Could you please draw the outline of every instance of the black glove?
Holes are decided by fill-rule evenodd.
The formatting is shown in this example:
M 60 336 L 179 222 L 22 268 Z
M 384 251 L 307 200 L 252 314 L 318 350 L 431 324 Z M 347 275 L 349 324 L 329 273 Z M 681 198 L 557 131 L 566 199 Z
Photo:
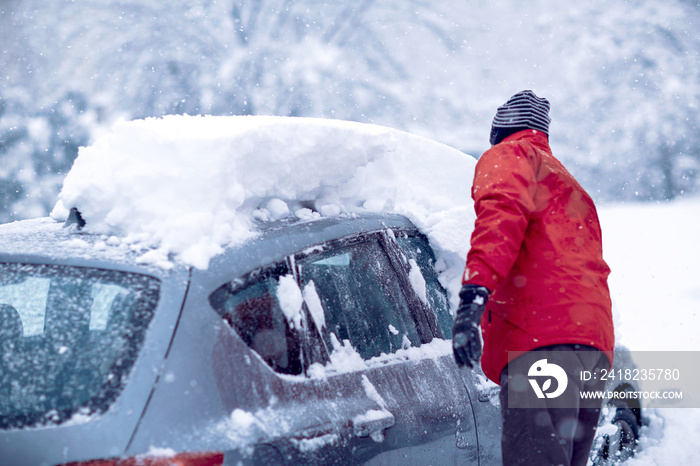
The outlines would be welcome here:
M 483 314 L 491 292 L 485 287 L 477 285 L 464 284 L 459 294 L 460 298 L 460 303 L 456 313 L 455 322 L 453 328 L 453 349 L 456 363 L 460 367 L 466 366 L 471 369 L 481 359 L 482 349 L 479 322 Z

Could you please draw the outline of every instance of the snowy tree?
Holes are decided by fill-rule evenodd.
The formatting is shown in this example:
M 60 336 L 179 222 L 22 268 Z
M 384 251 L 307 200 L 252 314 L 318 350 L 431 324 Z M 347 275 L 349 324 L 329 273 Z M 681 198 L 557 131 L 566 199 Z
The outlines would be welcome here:
M 96 2 L 78 6 L 63 5 L 50 15 L 44 13 L 46 4 L 27 0 L 22 4 L 34 14 L 42 16 L 41 30 L 31 25 L 30 47 L 44 57 L 44 68 L 52 71 L 54 77 L 39 84 L 42 94 L 50 96 L 56 87 L 85 90 L 96 102 L 104 102 L 111 113 L 132 117 L 156 116 L 171 113 L 310 115 L 357 119 L 372 119 L 378 114 L 399 115 L 407 96 L 396 83 L 411 81 L 404 64 L 395 58 L 381 31 L 402 12 L 409 16 L 402 23 L 417 28 L 415 15 L 430 18 L 430 2 L 383 2 L 365 1 L 349 4 L 344 2 L 272 0 L 173 2 L 144 1 Z M 424 40 L 432 45 L 443 32 L 426 18 Z M 89 22 L 74 21 L 77 7 L 83 18 L 90 18 Z
M 80 146 L 86 145 L 89 141 L 90 131 L 94 124 L 87 109 L 86 98 L 79 93 L 71 92 L 64 96 L 49 108 L 36 110 L 30 115 L 23 116 L 23 112 L 31 106 L 25 93 L 12 89 L 4 95 L 0 90 L 0 221 L 6 221 L 17 218 L 46 215 L 55 202 L 55 197 L 68 170 L 71 166 Z
M 577 99 L 580 105 L 569 107 L 570 112 L 565 115 L 568 135 L 577 146 L 588 149 L 580 152 L 577 161 L 586 169 L 583 176 L 619 199 L 669 199 L 698 189 L 697 174 L 700 169 L 700 142 L 697 113 L 700 107 L 700 96 L 697 92 L 700 74 L 700 38 L 696 33 L 700 9 L 696 6 L 667 7 L 665 3 L 637 1 L 614 8 L 600 5 L 587 11 L 583 16 L 591 27 L 570 44 L 589 53 L 574 55 L 578 58 L 569 66 L 569 73 L 577 72 L 586 92 Z M 578 132 L 578 122 L 588 113 L 596 124 L 587 126 L 595 132 Z M 581 17 L 576 17 L 574 23 L 581 23 Z
M 529 88 L 552 101 L 552 146 L 556 153 L 597 199 L 664 199 L 698 191 L 700 140 L 697 123 L 700 53 L 700 6 L 690 1 L 629 0 L 617 3 L 600 0 L 572 4 L 547 1 L 454 2 L 419 0 L 360 0 L 356 2 L 317 0 L 103 0 L 49 4 L 35 0 L 7 0 L 0 2 L 0 70 L 4 71 L 0 83 L 0 220 L 45 214 L 53 203 L 63 175 L 69 169 L 77 149 L 117 120 L 172 114 L 265 114 L 335 118 L 378 123 L 431 137 L 477 156 L 488 147 L 489 124 L 497 107 L 515 92 Z

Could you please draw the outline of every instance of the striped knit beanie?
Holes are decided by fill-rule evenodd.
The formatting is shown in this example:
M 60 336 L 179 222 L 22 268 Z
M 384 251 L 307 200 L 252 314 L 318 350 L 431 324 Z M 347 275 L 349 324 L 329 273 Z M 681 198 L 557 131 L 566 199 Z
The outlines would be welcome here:
M 548 114 L 549 113 L 550 105 L 547 99 L 538 97 L 530 90 L 524 90 L 512 96 L 504 105 L 499 107 L 492 123 L 490 142 L 493 146 L 500 142 L 509 135 L 521 130 L 530 129 L 538 130 L 548 135 L 551 120 Z

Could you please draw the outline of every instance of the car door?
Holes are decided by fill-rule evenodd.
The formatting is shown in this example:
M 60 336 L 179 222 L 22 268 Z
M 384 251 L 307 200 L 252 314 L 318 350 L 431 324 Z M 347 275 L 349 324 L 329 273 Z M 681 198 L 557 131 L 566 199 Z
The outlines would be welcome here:
M 426 237 L 415 231 L 398 232 L 394 235 L 390 235 L 390 240 L 398 246 L 400 260 L 407 274 L 412 277 L 412 287 L 431 313 L 435 315 L 442 336 L 447 339 L 451 338 L 453 318 L 449 311 L 449 305 L 446 293 L 438 278 L 435 255 Z M 456 378 L 460 377 L 463 381 L 471 399 L 477 431 L 480 464 L 501 464 L 501 449 L 500 442 L 502 430 L 499 399 L 500 387 L 486 378 L 479 365 L 472 370 L 464 369 L 457 369 L 455 364 L 450 364 Z
M 376 233 L 336 241 L 295 256 L 295 267 L 305 303 L 314 324 L 322 337 L 320 342 L 329 359 L 310 366 L 309 377 L 321 384 L 324 395 L 323 402 L 331 407 L 339 395 L 360 398 L 362 394 L 374 404 L 347 412 L 353 416 L 345 422 L 352 427 L 349 437 L 343 440 L 353 461 L 375 464 L 391 464 L 407 461 L 424 464 L 478 464 L 478 447 L 474 418 L 469 393 L 452 360 L 450 342 L 436 337 L 441 333 L 436 322 L 418 302 L 409 277 L 397 262 L 390 234 Z
M 261 464 L 273 462 L 331 464 L 416 462 L 420 463 L 477 464 L 478 444 L 469 395 L 453 363 L 449 341 L 435 338 L 437 326 L 417 303 L 407 275 L 397 262 L 397 249 L 385 232 L 321 244 L 224 284 L 209 296 L 209 302 L 226 324 L 216 336 L 214 373 L 223 404 L 233 418 L 251 419 L 250 430 L 234 436 L 256 444 L 253 461 L 263 452 Z
M 304 301 L 311 301 L 307 292 L 304 297 L 298 284 L 291 257 L 253 271 L 221 286 L 209 296 L 209 302 L 226 324 L 217 336 L 214 345 L 214 374 L 223 405 L 233 418 L 249 419 L 244 429 L 235 429 L 235 436 L 241 440 L 252 464 L 351 464 L 359 462 L 352 451 L 354 439 L 369 436 L 394 423 L 392 415 L 382 411 L 382 407 L 375 397 L 368 396 L 361 377 L 353 376 L 348 372 L 327 378 L 321 370 L 328 361 L 328 353 L 314 323 L 319 316 L 312 317 Z M 246 347 L 241 358 L 241 345 Z

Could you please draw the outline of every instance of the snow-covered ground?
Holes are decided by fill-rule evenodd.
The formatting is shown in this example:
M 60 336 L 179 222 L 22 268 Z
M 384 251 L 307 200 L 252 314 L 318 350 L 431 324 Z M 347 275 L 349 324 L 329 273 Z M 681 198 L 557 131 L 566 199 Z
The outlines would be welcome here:
M 619 342 L 634 351 L 700 351 L 700 241 L 697 236 L 700 225 L 700 198 L 665 203 L 612 205 L 600 207 L 599 211 L 604 237 L 604 255 L 612 270 L 609 280 L 616 316 L 616 336 Z M 700 465 L 700 409 L 682 408 L 666 408 L 651 413 L 651 424 L 643 429 L 642 449 L 636 457 L 626 462 L 628 466 L 677 465 L 688 466 Z

